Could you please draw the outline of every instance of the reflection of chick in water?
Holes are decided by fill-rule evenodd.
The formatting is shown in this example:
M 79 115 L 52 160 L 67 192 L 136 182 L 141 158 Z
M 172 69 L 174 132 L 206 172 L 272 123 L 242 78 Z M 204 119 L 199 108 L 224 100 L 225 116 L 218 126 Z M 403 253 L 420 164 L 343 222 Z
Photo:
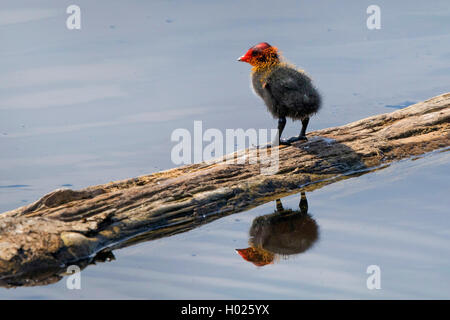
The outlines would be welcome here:
M 305 192 L 301 192 L 300 210 L 283 209 L 280 199 L 276 200 L 276 212 L 255 218 L 250 229 L 249 248 L 236 250 L 244 259 L 251 262 L 257 266 L 263 266 L 274 262 L 274 260 L 280 256 L 285 256 L 302 253 L 310 248 L 318 238 L 318 227 L 315 221 L 308 213 L 308 205 Z

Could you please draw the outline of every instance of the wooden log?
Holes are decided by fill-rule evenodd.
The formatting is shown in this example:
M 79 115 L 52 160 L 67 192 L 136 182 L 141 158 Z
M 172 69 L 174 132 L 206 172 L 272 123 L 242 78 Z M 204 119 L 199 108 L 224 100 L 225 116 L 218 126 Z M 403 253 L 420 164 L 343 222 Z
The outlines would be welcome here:
M 391 113 L 374 116 L 342 126 L 315 131 L 308 134 L 309 140 L 289 146 L 273 147 L 272 152 L 279 155 L 278 170 L 271 174 L 263 174 L 261 162 L 240 164 L 235 161 L 194 164 L 131 179 L 90 187 L 77 191 L 62 189 L 50 193 L 30 205 L 0 214 L 0 281 L 4 285 L 25 284 L 34 276 L 40 284 L 50 270 L 60 270 L 65 266 L 78 262 L 83 264 L 105 248 L 116 248 L 189 230 L 199 225 L 233 213 L 240 212 L 283 196 L 299 192 L 299 187 L 317 188 L 335 181 L 387 166 L 391 162 L 450 146 L 450 92 L 428 100 Z M 231 159 L 263 159 L 257 149 L 236 152 Z

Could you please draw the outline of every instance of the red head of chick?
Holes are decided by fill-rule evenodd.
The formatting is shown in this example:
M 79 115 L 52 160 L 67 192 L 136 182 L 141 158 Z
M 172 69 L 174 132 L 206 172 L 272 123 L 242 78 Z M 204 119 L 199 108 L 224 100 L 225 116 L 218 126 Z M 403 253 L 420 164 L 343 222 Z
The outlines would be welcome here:
M 282 62 L 278 49 L 265 42 L 262 42 L 250 48 L 238 61 L 246 62 L 253 66 L 251 75 L 253 87 L 255 91 L 264 101 L 270 113 L 276 118 L 278 118 L 278 131 L 279 143 L 287 145 L 299 140 L 306 140 L 306 130 L 310 116 L 316 113 L 321 106 L 321 97 L 317 89 L 313 86 L 311 78 L 302 70 L 300 70 L 286 63 Z M 293 137 L 287 140 L 282 140 L 281 136 L 286 124 L 286 117 L 296 120 L 301 120 L 302 124 L 302 128 L 298 137 Z

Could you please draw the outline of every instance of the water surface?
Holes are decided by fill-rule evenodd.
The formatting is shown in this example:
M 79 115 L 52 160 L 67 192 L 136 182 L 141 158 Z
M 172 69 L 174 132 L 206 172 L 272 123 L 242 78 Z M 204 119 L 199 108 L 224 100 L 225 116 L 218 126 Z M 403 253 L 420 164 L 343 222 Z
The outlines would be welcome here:
M 249 247 L 249 231 L 256 218 L 275 212 L 275 201 L 248 211 L 231 215 L 188 232 L 139 244 L 112 252 L 116 260 L 87 267 L 81 272 L 82 290 L 67 290 L 65 278 L 55 284 L 43 287 L 0 289 L 0 298 L 41 298 L 88 299 L 95 298 L 230 299 L 398 299 L 450 299 L 450 223 L 447 173 L 449 169 L 450 152 L 429 155 L 422 159 L 403 161 L 386 169 L 335 183 L 306 194 L 309 215 L 317 228 L 318 238 L 301 253 L 279 255 L 271 262 L 261 267 L 243 259 L 235 250 Z M 366 272 L 369 265 L 378 265 L 381 271 L 381 289 L 368 290 L 366 283 L 369 276 Z M 285 209 L 298 210 L 300 194 L 280 199 Z M 433 186 L 433 192 L 429 192 L 429 186 Z
M 202 120 L 204 128 L 273 128 L 276 124 L 260 100 L 249 91 L 249 66 L 234 60 L 254 44 L 263 40 L 277 46 L 290 61 L 305 69 L 313 78 L 324 97 L 324 110 L 310 121 L 310 130 L 340 125 L 372 115 L 388 112 L 448 91 L 450 80 L 450 6 L 448 1 L 377 1 L 382 11 L 382 28 L 373 32 L 366 27 L 366 9 L 372 1 L 286 1 L 276 5 L 273 1 L 132 1 L 122 2 L 77 0 L 82 10 L 82 30 L 67 31 L 65 9 L 72 1 L 20 1 L 4 0 L 0 14 L 1 68 L 0 81 L 0 213 L 27 204 L 61 186 L 76 189 L 172 168 L 170 135 L 175 128 L 193 129 L 193 120 Z M 117 261 L 89 267 L 83 271 L 83 289 L 75 292 L 66 290 L 64 281 L 45 287 L 0 290 L 0 297 L 45 298 L 338 298 L 448 298 L 449 267 L 448 181 L 448 155 L 439 153 L 416 161 L 403 162 L 386 170 L 341 182 L 307 194 L 310 213 L 319 227 L 319 238 L 307 252 L 259 268 L 241 258 L 233 249 L 248 247 L 248 231 L 255 217 L 273 212 L 275 204 L 271 203 L 247 212 L 225 218 L 190 232 L 116 251 Z M 366 267 L 370 264 L 380 265 L 382 272 L 382 290 L 370 291 L 365 287 Z M 298 208 L 299 194 L 282 200 L 286 208 Z M 285 132 L 288 137 L 297 133 L 300 125 L 288 121 Z

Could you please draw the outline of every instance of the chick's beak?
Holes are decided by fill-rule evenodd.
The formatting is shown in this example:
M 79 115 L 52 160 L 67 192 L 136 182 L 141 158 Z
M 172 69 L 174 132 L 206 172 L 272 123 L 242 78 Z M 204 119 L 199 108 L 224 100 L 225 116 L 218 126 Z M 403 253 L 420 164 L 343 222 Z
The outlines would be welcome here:
M 249 62 L 250 58 L 249 54 L 244 54 L 246 55 L 243 55 L 236 60 L 238 61 L 245 62 Z

